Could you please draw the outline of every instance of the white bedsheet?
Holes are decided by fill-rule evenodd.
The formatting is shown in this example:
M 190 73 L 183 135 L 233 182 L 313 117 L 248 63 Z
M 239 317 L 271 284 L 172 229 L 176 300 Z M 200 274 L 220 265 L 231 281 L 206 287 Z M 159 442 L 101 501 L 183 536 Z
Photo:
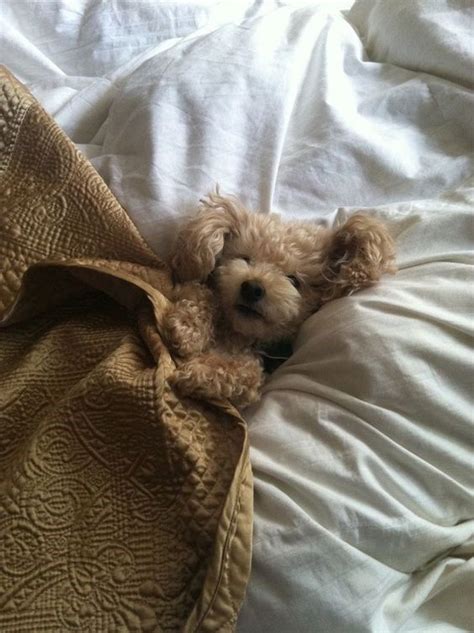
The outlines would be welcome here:
M 287 215 L 330 217 L 336 207 L 372 205 L 430 196 L 463 181 L 471 171 L 472 131 L 472 95 L 465 86 L 388 64 L 368 63 L 357 31 L 337 10 L 314 2 L 212 2 L 98 2 L 86 0 L 44 2 L 3 0 L 1 59 L 24 80 L 75 142 L 79 144 L 131 214 L 138 227 L 155 249 L 165 251 L 180 219 L 217 180 L 223 190 L 239 193 L 248 203 L 265 212 L 272 208 Z
M 401 272 L 374 289 L 330 305 L 309 320 L 301 332 L 294 357 L 270 380 L 263 402 L 248 414 L 255 474 L 255 539 L 253 574 L 239 624 L 239 633 L 392 633 L 474 631 L 474 571 L 469 557 L 473 554 L 473 423 L 471 342 L 473 314 L 472 236 L 474 115 L 472 34 L 474 15 L 471 0 L 359 0 L 347 15 L 337 10 L 346 3 L 197 0 L 193 2 L 66 0 L 2 0 L 0 7 L 0 60 L 24 81 L 98 169 L 154 249 L 165 255 L 178 222 L 216 182 L 257 209 L 330 222 L 360 206 L 386 218 L 399 242 Z
M 434 201 L 417 202 L 377 209 L 377 215 L 386 219 L 398 239 L 400 272 L 375 288 L 327 305 L 303 325 L 293 357 L 272 376 L 263 399 L 250 414 L 257 518 L 255 525 L 253 573 L 240 623 L 242 632 L 413 633 L 449 633 L 474 630 L 474 493 L 473 354 L 474 306 L 473 231 L 474 183 Z

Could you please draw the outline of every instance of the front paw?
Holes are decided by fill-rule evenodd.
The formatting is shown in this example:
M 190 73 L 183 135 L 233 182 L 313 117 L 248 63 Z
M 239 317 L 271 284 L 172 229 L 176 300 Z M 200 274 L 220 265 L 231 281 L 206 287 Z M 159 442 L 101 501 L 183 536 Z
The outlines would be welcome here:
M 205 354 L 198 358 L 195 358 L 182 364 L 169 379 L 170 383 L 181 395 L 204 400 L 227 400 L 240 409 L 244 408 L 260 398 L 261 388 L 264 382 L 263 371 L 259 361 L 253 358 L 248 358 L 236 360 L 222 357 L 211 354 Z
M 211 315 L 203 314 L 199 306 L 191 300 L 183 299 L 178 301 L 167 316 L 165 327 L 165 333 L 167 341 L 173 351 L 178 355 L 184 358 L 188 358 L 200 354 L 209 343 L 210 338 L 211 320 Z

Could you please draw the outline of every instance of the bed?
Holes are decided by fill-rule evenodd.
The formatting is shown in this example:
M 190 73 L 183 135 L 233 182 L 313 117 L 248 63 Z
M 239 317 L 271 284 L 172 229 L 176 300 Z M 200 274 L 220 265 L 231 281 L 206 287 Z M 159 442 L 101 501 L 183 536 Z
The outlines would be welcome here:
M 3 1 L 0 29 L 1 60 L 32 92 L 101 174 L 154 252 L 165 257 L 177 226 L 217 181 L 223 191 L 237 193 L 250 208 L 331 224 L 360 209 L 384 219 L 397 242 L 399 272 L 374 288 L 329 304 L 305 323 L 295 343 L 293 355 L 268 379 L 261 402 L 247 411 L 254 481 L 254 526 L 252 571 L 237 628 L 239 633 L 392 633 L 451 633 L 474 631 L 474 444 L 472 331 L 474 310 L 473 276 L 474 12 L 470 0 L 357 0 L 353 2 L 238 2 L 56 1 L 46 3 Z

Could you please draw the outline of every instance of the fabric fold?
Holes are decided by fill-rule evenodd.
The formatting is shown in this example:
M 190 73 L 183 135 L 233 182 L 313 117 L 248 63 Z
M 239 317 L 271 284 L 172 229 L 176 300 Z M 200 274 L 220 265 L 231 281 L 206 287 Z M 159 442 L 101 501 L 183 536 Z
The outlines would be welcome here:
M 226 403 L 182 400 L 167 383 L 175 364 L 159 334 L 162 317 L 170 299 L 171 281 L 167 266 L 155 256 L 97 173 L 27 91 L 4 67 L 0 72 L 0 628 L 3 632 L 40 631 L 233 631 L 249 574 L 252 524 L 252 485 L 246 426 L 236 410 Z

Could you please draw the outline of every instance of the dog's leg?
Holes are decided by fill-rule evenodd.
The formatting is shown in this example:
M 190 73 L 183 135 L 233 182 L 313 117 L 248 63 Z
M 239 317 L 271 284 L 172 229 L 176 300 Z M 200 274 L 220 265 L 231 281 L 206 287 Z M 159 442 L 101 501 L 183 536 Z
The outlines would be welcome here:
M 188 358 L 201 353 L 209 347 L 214 335 L 213 327 L 214 315 L 214 301 L 211 290 L 199 284 L 190 283 L 182 286 L 177 290 L 174 303 L 166 316 L 164 326 L 164 337 L 174 352 L 183 358 Z
M 232 357 L 215 353 L 205 353 L 184 363 L 177 370 L 170 381 L 182 395 L 203 399 L 228 400 L 237 407 L 242 408 L 258 400 L 264 380 L 262 366 L 259 360 L 250 354 L 243 354 Z

